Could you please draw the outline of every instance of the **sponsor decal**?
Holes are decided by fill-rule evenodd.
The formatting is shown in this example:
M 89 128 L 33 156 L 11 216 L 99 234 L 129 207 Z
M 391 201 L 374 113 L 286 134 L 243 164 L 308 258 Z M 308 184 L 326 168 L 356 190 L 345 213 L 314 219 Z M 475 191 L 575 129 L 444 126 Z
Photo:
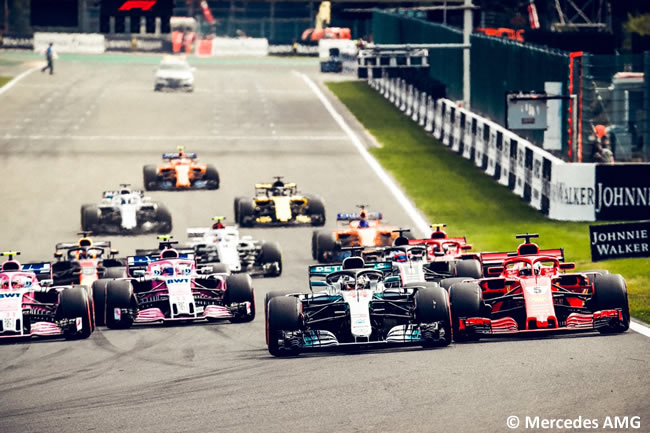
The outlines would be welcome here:
M 166 281 L 169 284 L 186 284 L 190 282 L 190 279 L 188 278 L 171 278 Z
M 19 293 L 8 293 L 6 294 L 0 294 L 0 299 L 7 298 L 18 298 L 22 295 Z
M 618 220 L 637 221 L 650 219 L 650 164 L 598 164 L 595 170 L 595 208 L 596 220 Z
M 590 226 L 590 241 L 592 261 L 596 261 L 610 259 L 636 257 L 650 257 L 650 220 L 636 223 L 614 224 Z

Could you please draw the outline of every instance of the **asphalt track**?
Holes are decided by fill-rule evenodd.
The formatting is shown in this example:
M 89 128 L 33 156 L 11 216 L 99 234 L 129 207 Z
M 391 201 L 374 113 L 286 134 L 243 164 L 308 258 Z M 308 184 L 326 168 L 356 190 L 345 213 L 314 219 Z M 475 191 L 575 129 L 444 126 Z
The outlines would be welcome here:
M 0 346 L 0 432 L 294 432 L 485 432 L 524 431 L 525 417 L 598 419 L 601 427 L 605 416 L 641 416 L 641 428 L 628 431 L 650 431 L 650 339 L 633 332 L 614 336 L 600 335 L 489 341 L 434 350 L 411 349 L 310 355 L 289 359 L 272 359 L 265 347 L 263 314 L 252 323 L 180 326 L 150 326 L 121 331 L 100 329 L 85 341 L 34 341 Z M 223 186 L 216 192 L 156 192 L 151 195 L 169 206 L 174 216 L 174 235 L 181 240 L 187 227 L 207 225 L 212 215 L 222 214 L 232 220 L 233 197 L 253 194 L 252 184 L 282 174 L 306 192 L 319 194 L 325 199 L 330 228 L 337 212 L 351 210 L 358 203 L 369 203 L 395 225 L 412 224 L 296 70 L 319 79 L 315 65 L 285 62 L 201 64 L 194 93 L 154 93 L 151 64 L 58 62 L 55 76 L 32 73 L 0 97 L 0 240 L 0 248 L 21 250 L 23 260 L 50 259 L 55 242 L 77 239 L 80 204 L 98 202 L 101 192 L 123 182 L 142 186 L 142 164 L 158 162 L 161 153 L 182 145 L 219 169 Z M 264 294 L 271 289 L 305 290 L 310 254 L 311 228 L 270 228 L 245 230 L 258 238 L 280 241 L 284 255 L 285 271 L 280 279 L 255 279 L 257 306 L 261 307 Z M 157 243 L 152 236 L 110 238 L 123 254 Z M 511 431 L 505 425 L 510 415 L 520 416 L 523 425 Z M 599 428 L 558 431 L 626 431 Z

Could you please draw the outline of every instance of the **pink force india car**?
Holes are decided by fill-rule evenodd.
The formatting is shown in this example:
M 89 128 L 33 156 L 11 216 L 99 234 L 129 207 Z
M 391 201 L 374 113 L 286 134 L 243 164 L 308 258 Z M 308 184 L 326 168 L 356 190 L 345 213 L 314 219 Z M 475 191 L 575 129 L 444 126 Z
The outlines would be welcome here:
M 52 286 L 51 263 L 32 263 L 23 265 L 13 258 L 20 252 L 7 252 L 1 254 L 9 259 L 0 266 L 0 340 L 5 339 L 26 338 L 34 336 L 43 337 L 63 336 L 67 339 L 80 339 L 89 337 L 95 329 L 94 317 L 92 309 L 92 302 L 85 287 L 76 285 L 62 286 Z
M 527 234 L 515 236 L 525 240 L 514 253 L 480 253 L 486 277 L 475 280 L 454 281 L 449 290 L 454 338 L 458 341 L 470 340 L 489 335 L 520 334 L 546 332 L 564 332 L 597 331 L 604 333 L 619 333 L 629 329 L 630 317 L 626 284 L 622 276 L 617 274 L 610 274 L 606 271 L 566 272 L 575 268 L 575 263 L 565 263 L 563 249 L 540 250 L 535 243 L 529 241 L 538 234 Z
M 127 258 L 127 277 L 115 279 L 99 279 L 92 286 L 97 324 L 115 328 L 129 328 L 134 323 L 147 323 L 202 320 L 215 321 L 227 319 L 233 322 L 248 322 L 253 320 L 255 316 L 254 292 L 251 277 L 247 274 L 213 273 L 210 266 L 197 268 L 194 255 L 190 253 L 180 253 L 175 249 L 167 248 L 155 255 L 131 256 Z

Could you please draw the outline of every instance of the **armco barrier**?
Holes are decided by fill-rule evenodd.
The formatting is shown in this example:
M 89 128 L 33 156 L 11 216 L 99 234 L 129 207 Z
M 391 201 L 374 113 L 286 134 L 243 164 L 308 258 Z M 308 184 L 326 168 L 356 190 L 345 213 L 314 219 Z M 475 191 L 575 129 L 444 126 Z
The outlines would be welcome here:
M 269 46 L 267 38 L 224 38 L 220 37 L 212 39 L 212 56 L 230 57 L 233 56 L 255 56 L 253 57 L 266 56 L 269 54 Z
M 400 78 L 383 76 L 368 81 L 370 86 L 453 151 L 474 162 L 476 166 L 500 184 L 508 188 L 536 209 L 553 219 L 571 221 L 620 220 L 650 220 L 650 164 L 587 164 L 567 163 L 494 122 L 460 107 L 448 99 L 435 100 Z
M 41 53 L 47 48 L 49 43 L 53 43 L 55 52 L 60 53 L 76 53 L 99 54 L 105 52 L 105 39 L 103 34 L 61 33 L 54 33 L 36 32 L 34 35 L 34 52 Z
M 166 52 L 166 40 L 163 38 L 144 37 L 124 35 L 105 35 L 105 51 L 134 52 Z

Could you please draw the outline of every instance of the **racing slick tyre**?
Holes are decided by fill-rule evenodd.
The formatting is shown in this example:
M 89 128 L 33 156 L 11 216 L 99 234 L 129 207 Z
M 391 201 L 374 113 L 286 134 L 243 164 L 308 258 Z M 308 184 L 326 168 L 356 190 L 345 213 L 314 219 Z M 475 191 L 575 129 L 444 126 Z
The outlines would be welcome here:
M 455 269 L 455 273 L 456 277 L 464 277 L 468 278 L 477 279 L 482 277 L 481 266 L 478 260 L 473 259 L 471 260 L 462 260 L 456 263 Z
M 143 168 L 143 181 L 145 190 L 158 190 L 158 173 L 156 165 L 145 165 Z
M 255 303 L 254 290 L 252 286 L 252 278 L 247 274 L 233 274 L 228 277 L 226 281 L 226 301 L 228 304 L 250 302 L 250 311 L 242 315 L 235 316 L 229 320 L 233 323 L 241 323 L 253 321 L 255 317 Z
M 241 200 L 245 200 L 248 198 L 244 197 L 236 197 L 234 200 L 234 211 L 235 223 L 240 224 L 239 209 L 239 204 Z
M 318 230 L 314 230 L 312 234 L 311 246 L 312 258 L 312 259 L 317 260 L 317 239 L 319 231 Z
M 95 321 L 96 326 L 106 326 L 106 286 L 110 280 L 106 279 L 100 279 L 95 281 L 94 281 L 91 287 L 93 301 L 93 305 Z
M 453 330 L 453 338 L 455 342 L 474 341 L 478 340 L 477 334 L 469 334 L 465 331 L 460 329 L 460 319 L 470 317 L 481 317 L 482 293 L 480 286 L 474 282 L 461 282 L 453 284 L 449 290 L 452 326 Z
M 162 90 L 162 86 L 158 85 L 155 85 L 154 87 L 154 91 L 156 92 L 160 92 Z
M 238 217 L 238 222 L 240 226 L 245 227 L 252 227 L 255 222 L 255 213 L 253 200 L 246 198 L 242 198 L 235 202 L 238 204 L 236 214 Z
M 333 235 L 331 231 L 319 231 L 316 237 L 316 258 L 319 262 L 324 263 L 331 261 L 335 251 L 336 246 L 336 242 Z
M 322 199 L 315 197 L 309 197 L 309 205 L 308 211 L 311 218 L 311 226 L 322 226 L 325 224 L 326 220 L 325 208 Z
M 133 317 L 129 314 L 125 314 L 124 309 L 132 309 L 133 289 L 130 280 L 109 280 L 106 286 L 106 315 L 105 320 L 107 328 L 116 329 L 125 329 L 130 327 L 133 323 Z
M 437 335 L 427 334 L 427 330 L 423 330 L 422 338 L 423 340 L 422 347 L 441 347 L 448 346 L 452 340 L 452 332 L 448 293 L 441 287 L 434 283 L 427 282 L 421 283 L 408 283 L 404 287 L 417 286 L 425 286 L 416 292 L 415 297 L 415 318 L 419 324 L 426 324 L 439 323 L 439 329 L 443 331 Z
M 627 291 L 625 280 L 620 274 L 603 274 L 596 277 L 593 289 L 593 296 L 590 302 L 594 312 L 598 311 L 616 309 L 622 309 L 623 320 L 614 322 L 608 326 L 598 329 L 602 333 L 620 333 L 629 330 L 630 316 Z
M 74 286 L 64 289 L 61 293 L 60 298 L 61 318 L 71 320 L 75 322 L 71 330 L 65 330 L 64 335 L 66 339 L 84 339 L 89 337 L 94 329 L 93 313 L 87 291 L 84 286 Z
M 115 267 L 107 267 L 104 272 L 104 274 L 102 278 L 107 279 L 112 279 L 125 278 L 126 276 L 126 267 L 117 266 Z
M 300 329 L 300 311 L 301 307 L 300 302 L 296 297 L 290 296 L 279 296 L 279 294 L 268 300 L 266 320 L 267 344 L 270 354 L 277 357 L 298 355 L 299 351 L 299 347 L 291 345 L 286 348 L 284 344 L 280 345 L 280 339 L 284 340 L 284 332 L 297 331 Z
M 90 204 L 86 204 L 81 206 L 81 226 L 83 231 L 96 231 L 99 221 L 99 210 L 96 205 Z
M 169 234 L 172 230 L 172 217 L 170 212 L 166 206 L 162 204 L 158 204 L 156 211 L 155 219 L 157 223 L 158 228 L 157 232 L 163 234 Z
M 262 265 L 271 265 L 264 273 L 264 277 L 277 277 L 281 275 L 282 271 L 282 255 L 279 244 L 276 242 L 263 242 L 261 250 L 261 261 Z
M 582 271 L 579 273 L 585 274 L 590 284 L 594 284 L 595 280 L 599 275 L 608 274 L 609 274 L 609 270 L 589 270 L 587 271 Z
M 205 176 L 207 183 L 207 189 L 214 190 L 218 189 L 220 184 L 220 180 L 218 172 L 215 167 L 215 166 L 211 164 L 207 164 Z
M 440 286 L 446 290 L 448 292 L 451 287 L 451 286 L 457 283 L 462 282 L 467 280 L 467 278 L 463 277 L 454 277 L 450 278 L 447 278 L 443 279 L 439 282 Z

